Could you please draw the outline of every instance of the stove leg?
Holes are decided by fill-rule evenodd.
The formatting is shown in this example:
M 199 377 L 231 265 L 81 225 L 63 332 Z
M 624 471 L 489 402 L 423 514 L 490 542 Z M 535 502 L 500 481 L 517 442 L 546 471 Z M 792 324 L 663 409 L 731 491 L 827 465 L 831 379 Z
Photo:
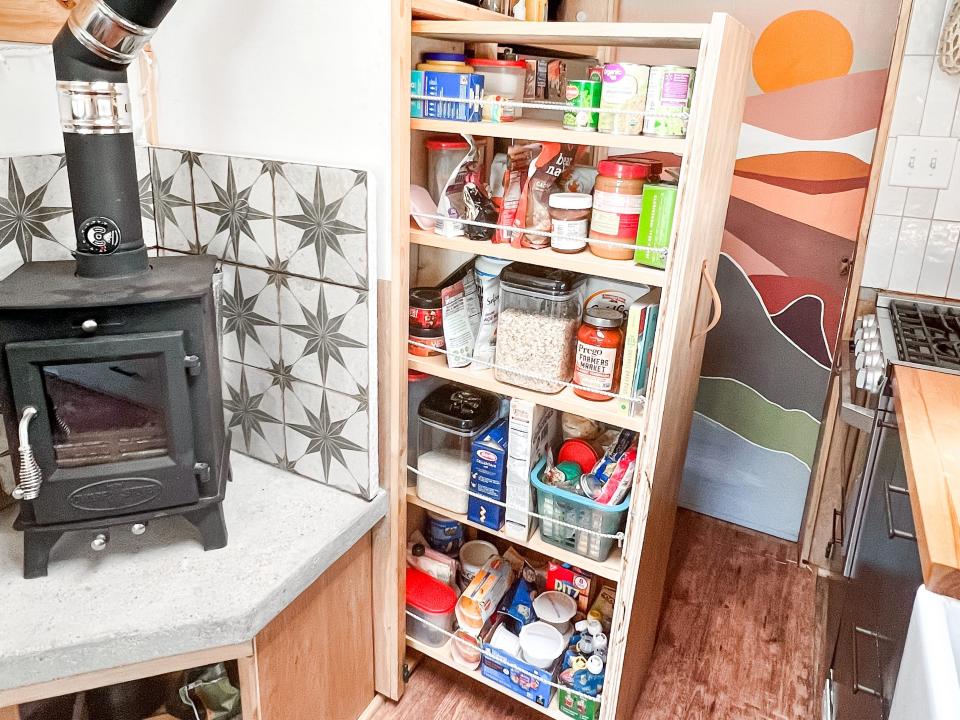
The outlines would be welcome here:
M 23 575 L 25 579 L 30 579 L 47 576 L 49 556 L 50 552 L 62 536 L 63 532 L 57 531 L 31 529 L 24 532 L 24 550 Z
M 221 504 L 217 503 L 203 508 L 185 513 L 184 517 L 197 528 L 201 535 L 205 551 L 219 549 L 225 547 L 227 543 L 227 532 Z

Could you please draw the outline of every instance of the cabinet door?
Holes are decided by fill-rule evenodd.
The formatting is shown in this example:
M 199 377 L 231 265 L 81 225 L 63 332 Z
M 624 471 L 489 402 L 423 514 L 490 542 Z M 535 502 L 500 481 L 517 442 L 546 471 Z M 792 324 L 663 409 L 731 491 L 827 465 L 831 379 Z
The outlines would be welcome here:
M 884 711 L 880 678 L 880 652 L 877 634 L 869 629 L 857 626 L 847 606 L 841 618 L 836 649 L 831 667 L 834 715 L 835 720 L 884 720 Z

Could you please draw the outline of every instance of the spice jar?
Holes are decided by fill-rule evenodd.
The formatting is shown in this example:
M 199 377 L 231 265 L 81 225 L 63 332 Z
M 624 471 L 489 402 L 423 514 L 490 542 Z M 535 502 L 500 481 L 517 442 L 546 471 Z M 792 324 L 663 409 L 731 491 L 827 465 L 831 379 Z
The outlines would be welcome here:
M 549 211 L 552 223 L 551 250 L 563 253 L 577 253 L 585 249 L 593 198 L 587 193 L 553 193 L 549 199 Z
M 575 387 L 574 392 L 582 398 L 595 401 L 606 401 L 612 399 L 611 395 L 592 392 L 588 388 L 614 393 L 618 392 L 619 386 L 624 339 L 622 326 L 624 317 L 622 312 L 611 308 L 591 307 L 585 311 L 583 321 L 578 332 L 573 384 L 584 387 Z
M 625 244 L 624 250 L 606 244 L 590 243 L 590 252 L 601 257 L 625 261 L 633 257 L 642 199 L 643 186 L 649 181 L 652 167 L 649 163 L 634 160 L 609 158 L 598 163 L 598 175 L 594 190 L 590 234 L 592 239 Z

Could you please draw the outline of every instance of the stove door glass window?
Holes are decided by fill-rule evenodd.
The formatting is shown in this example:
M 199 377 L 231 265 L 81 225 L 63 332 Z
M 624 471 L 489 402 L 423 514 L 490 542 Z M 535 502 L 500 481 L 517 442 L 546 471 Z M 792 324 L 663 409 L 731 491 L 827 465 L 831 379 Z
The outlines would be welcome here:
M 168 454 L 170 442 L 165 407 L 166 380 L 163 355 L 101 361 L 43 365 L 42 374 L 57 466 L 64 468 L 73 468 L 158 457 Z

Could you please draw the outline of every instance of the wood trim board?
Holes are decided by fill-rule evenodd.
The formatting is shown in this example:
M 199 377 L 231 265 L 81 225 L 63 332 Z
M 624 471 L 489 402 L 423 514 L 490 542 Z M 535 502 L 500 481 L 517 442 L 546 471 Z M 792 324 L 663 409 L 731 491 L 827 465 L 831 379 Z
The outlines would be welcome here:
M 66 21 L 69 11 L 62 3 L 55 0 L 1 0 L 0 5 L 0 41 L 50 44 Z

